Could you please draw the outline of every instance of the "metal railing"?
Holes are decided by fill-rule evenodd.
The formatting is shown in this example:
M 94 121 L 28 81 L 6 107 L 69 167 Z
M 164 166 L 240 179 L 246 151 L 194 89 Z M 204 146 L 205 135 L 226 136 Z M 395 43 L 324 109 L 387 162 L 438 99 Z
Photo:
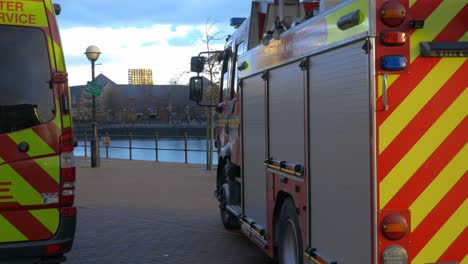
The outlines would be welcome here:
M 99 148 L 105 150 L 105 154 L 104 158 L 109 160 L 109 149 L 128 149 L 129 153 L 128 159 L 133 161 L 133 154 L 134 150 L 146 150 L 144 151 L 152 150 L 154 151 L 155 157 L 154 161 L 159 162 L 159 157 L 160 151 L 176 151 L 184 153 L 184 163 L 189 163 L 188 158 L 188 152 L 206 152 L 207 158 L 207 163 L 209 155 L 208 149 L 188 149 L 188 143 L 189 139 L 206 139 L 203 137 L 189 137 L 188 133 L 184 133 L 184 136 L 160 137 L 157 132 L 153 136 L 145 135 L 147 136 L 137 135 L 133 135 L 131 132 L 127 135 L 110 135 L 106 132 L 104 137 L 102 136 L 99 137 Z M 159 142 L 160 144 L 160 139 L 183 139 L 184 144 L 184 148 L 161 148 Z M 78 142 L 82 142 L 84 144 L 78 144 L 77 147 L 84 147 L 84 157 L 88 157 L 88 148 L 90 148 L 90 135 L 86 134 L 75 134 L 75 138 Z M 142 139 L 146 140 L 150 139 L 154 140 L 154 147 L 137 147 L 133 144 L 137 139 Z M 123 138 L 128 140 L 128 146 L 112 146 L 110 138 Z

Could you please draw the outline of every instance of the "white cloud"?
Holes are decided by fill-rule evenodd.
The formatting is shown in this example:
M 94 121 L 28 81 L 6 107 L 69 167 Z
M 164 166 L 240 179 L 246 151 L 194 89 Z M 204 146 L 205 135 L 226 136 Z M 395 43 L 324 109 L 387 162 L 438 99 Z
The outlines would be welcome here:
M 128 82 L 127 72 L 128 68 L 149 68 L 153 69 L 154 84 L 167 84 L 171 78 L 181 72 L 188 71 L 191 57 L 206 49 L 202 42 L 192 39 L 192 45 L 182 46 L 171 46 L 169 40 L 175 38 L 190 38 L 190 34 L 197 30 L 204 35 L 205 26 L 180 26 L 174 27 L 170 25 L 153 25 L 148 27 L 140 28 L 133 27 L 125 28 L 103 28 L 81 27 L 65 29 L 61 31 L 61 35 L 67 64 L 67 70 L 69 74 L 70 85 L 83 85 L 90 79 L 90 65 L 83 53 L 89 45 L 95 45 L 99 47 L 102 53 L 97 63 L 102 63 L 96 67 L 96 75 L 102 73 L 118 84 L 124 84 Z M 211 47 L 217 49 L 222 49 L 222 44 Z M 218 32 L 217 28 L 211 32 Z M 188 79 L 188 73 L 184 80 Z

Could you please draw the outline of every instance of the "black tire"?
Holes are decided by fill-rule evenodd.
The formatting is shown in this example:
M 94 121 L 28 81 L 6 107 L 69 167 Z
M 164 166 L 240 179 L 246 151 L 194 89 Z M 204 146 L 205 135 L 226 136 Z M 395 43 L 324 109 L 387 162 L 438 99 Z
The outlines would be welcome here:
M 239 220 L 234 216 L 231 212 L 224 208 L 220 208 L 221 219 L 225 229 L 231 230 L 232 229 L 238 229 L 240 226 Z
M 282 205 L 278 221 L 279 221 L 278 226 L 278 260 L 279 264 L 303 264 L 303 248 L 300 228 L 298 220 L 297 211 L 294 203 L 291 197 L 287 197 L 284 201 Z

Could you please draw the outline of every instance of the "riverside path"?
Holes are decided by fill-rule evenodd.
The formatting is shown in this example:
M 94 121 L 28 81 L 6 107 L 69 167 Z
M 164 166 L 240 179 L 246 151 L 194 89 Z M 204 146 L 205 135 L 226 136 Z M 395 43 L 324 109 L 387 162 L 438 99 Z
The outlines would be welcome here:
M 78 220 L 77 231 L 73 249 L 67 256 L 69 264 L 96 263 L 102 264 L 111 263 L 156 263 L 160 264 L 195 263 L 235 263 L 256 264 L 273 263 L 255 246 L 239 232 L 225 230 L 220 222 L 217 204 L 212 194 L 216 175 L 203 169 L 203 165 L 149 162 L 145 161 L 111 160 L 102 160 L 100 168 L 90 169 L 89 159 L 77 159 L 77 194 Z

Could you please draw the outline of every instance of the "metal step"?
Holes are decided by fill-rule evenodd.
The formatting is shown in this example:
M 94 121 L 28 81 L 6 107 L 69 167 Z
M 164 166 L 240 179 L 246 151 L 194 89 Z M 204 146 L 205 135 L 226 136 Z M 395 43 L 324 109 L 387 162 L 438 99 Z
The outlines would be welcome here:
M 226 209 L 229 211 L 238 218 L 240 218 L 242 214 L 241 207 L 237 205 L 228 205 L 227 204 Z

